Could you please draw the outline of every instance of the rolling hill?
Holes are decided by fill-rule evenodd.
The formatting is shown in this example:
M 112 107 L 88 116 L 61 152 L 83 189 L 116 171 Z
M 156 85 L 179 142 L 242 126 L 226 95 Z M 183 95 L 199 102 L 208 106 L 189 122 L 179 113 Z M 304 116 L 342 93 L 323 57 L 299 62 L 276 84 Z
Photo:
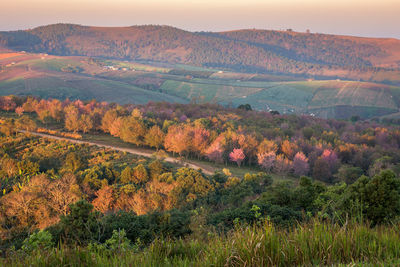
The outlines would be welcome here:
M 246 103 L 259 110 L 276 110 L 282 113 L 308 114 L 326 118 L 347 118 L 355 115 L 365 118 L 384 116 L 398 113 L 400 105 L 400 88 L 396 86 L 368 82 L 341 80 L 314 80 L 272 75 L 239 73 L 175 64 L 159 66 L 127 61 L 109 60 L 78 56 L 57 56 L 42 54 L 8 52 L 0 54 L 0 95 L 36 95 L 43 98 L 74 99 L 90 100 L 94 98 L 100 101 L 143 104 L 149 101 L 161 101 L 185 103 L 190 101 L 201 102 L 210 102 L 236 106 Z
M 12 94 L 17 95 L 33 95 L 45 98 L 69 99 L 81 99 L 86 100 L 97 99 L 98 101 L 117 102 L 122 104 L 129 103 L 143 104 L 152 101 L 162 101 L 184 103 L 189 101 L 182 98 L 169 95 L 159 92 L 144 89 L 120 80 L 111 79 L 107 79 L 100 76 L 96 77 L 95 73 L 106 72 L 101 66 L 91 63 L 86 59 L 77 57 L 63 57 L 40 54 L 16 53 L 5 53 L 0 55 L 0 95 Z
M 380 39 L 305 33 L 300 33 L 288 31 L 244 30 L 217 33 L 205 32 L 190 32 L 167 26 L 155 26 L 151 25 L 113 28 L 114 27 L 92 27 L 68 24 L 55 24 L 24 31 L 0 32 L 0 45 L 9 49 L 20 50 L 66 56 L 81 56 L 102 57 L 127 60 L 146 60 L 159 62 L 178 63 L 200 66 L 224 68 L 244 72 L 257 72 L 287 74 L 310 77 L 339 78 L 400 84 L 400 40 L 392 39 Z
M 23 31 L 0 32 L 0 95 L 36 95 L 43 98 L 76 99 L 89 100 L 95 98 L 100 101 L 143 104 L 149 101 L 188 102 L 210 102 L 236 106 L 246 103 L 259 110 L 276 110 L 282 113 L 308 114 L 326 118 L 348 118 L 355 115 L 364 118 L 398 116 L 400 104 L 400 40 L 303 33 L 288 31 L 242 30 L 215 33 L 209 32 L 190 32 L 167 26 L 97 27 L 91 27 L 68 24 L 56 24 Z

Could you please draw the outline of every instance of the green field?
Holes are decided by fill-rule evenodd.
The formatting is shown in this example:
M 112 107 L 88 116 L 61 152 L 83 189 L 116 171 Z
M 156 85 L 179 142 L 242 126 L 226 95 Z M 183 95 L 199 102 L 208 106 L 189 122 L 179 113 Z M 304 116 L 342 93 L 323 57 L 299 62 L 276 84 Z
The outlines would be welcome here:
M 100 101 L 117 102 L 122 104 L 131 103 L 143 104 L 152 101 L 163 101 L 184 103 L 188 101 L 179 97 L 172 96 L 157 92 L 144 89 L 125 82 L 112 79 L 107 79 L 87 74 L 87 72 L 98 71 L 98 66 L 90 66 L 78 58 L 43 58 L 36 58 L 19 62 L 13 66 L 4 70 L 0 75 L 0 95 L 36 95 L 45 98 L 50 98 L 67 99 L 65 98 L 87 100 L 96 99 Z M 72 73 L 68 71 L 74 67 L 78 67 L 82 69 L 82 73 Z M 8 78 L 1 79 L 1 74 Z
M 43 98 L 76 99 L 88 100 L 94 98 L 100 101 L 143 104 L 149 101 L 163 101 L 184 103 L 194 100 L 201 103 L 208 102 L 237 106 L 244 104 L 250 104 L 253 109 L 270 111 L 275 109 L 281 113 L 292 113 L 309 114 L 326 118 L 346 118 L 355 115 L 365 118 L 384 116 L 399 113 L 400 95 L 400 87 L 358 81 L 326 80 L 306 80 L 292 77 L 273 75 L 236 73 L 201 67 L 188 66 L 180 64 L 143 63 L 113 60 L 95 59 L 84 57 L 60 57 L 38 54 L 27 54 L 23 57 L 16 57 L 14 65 L 5 67 L 0 70 L 0 95 L 7 95 L 11 94 L 20 95 L 37 95 Z
M 322 81 L 259 82 L 243 81 L 228 81 L 218 80 L 193 79 L 193 81 L 187 82 L 167 80 L 161 87 L 162 91 L 168 94 L 182 96 L 188 99 L 201 97 L 201 99 L 207 102 L 213 102 L 227 104 L 231 103 L 235 106 L 249 103 L 253 108 L 261 110 L 276 110 L 282 113 L 300 113 L 313 114 L 323 117 L 341 117 L 346 116 L 346 112 L 335 111 L 338 109 L 344 109 L 351 113 L 367 118 L 376 115 L 380 116 L 386 114 L 394 113 L 398 111 L 399 88 L 397 87 L 362 82 L 330 80 Z M 331 112 L 326 112 L 327 109 L 334 110 Z
M 71 79 L 65 80 L 59 77 L 40 77 L 42 78 L 27 79 L 19 78 L 0 82 L 0 95 L 35 95 L 44 98 L 50 98 L 67 99 L 65 98 L 86 100 L 97 99 L 98 101 L 117 102 L 122 104 L 131 103 L 143 104 L 149 101 L 159 101 L 178 102 L 182 103 L 186 102 L 185 99 L 147 90 L 124 83 L 110 80 L 100 79 Z

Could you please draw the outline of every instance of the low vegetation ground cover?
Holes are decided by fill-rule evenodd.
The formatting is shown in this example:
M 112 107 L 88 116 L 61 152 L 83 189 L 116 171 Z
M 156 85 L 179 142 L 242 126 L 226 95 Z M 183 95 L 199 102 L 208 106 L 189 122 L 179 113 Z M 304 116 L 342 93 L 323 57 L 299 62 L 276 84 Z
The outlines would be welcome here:
M 255 226 L 238 226 L 226 235 L 212 235 L 204 239 L 189 238 L 174 240 L 162 238 L 156 239 L 148 248 L 140 249 L 138 243 L 132 244 L 121 231 L 110 238 L 108 244 L 103 246 L 76 247 L 72 248 L 65 246 L 54 248 L 39 247 L 32 255 L 28 251 L 13 252 L 8 259 L 2 262 L 7 266 L 58 266 L 62 265 L 75 266 L 83 265 L 98 266 L 328 266 L 368 266 L 389 265 L 394 266 L 399 264 L 400 251 L 399 244 L 398 225 L 372 229 L 367 225 L 350 223 L 345 226 L 334 225 L 324 222 L 314 221 L 304 225 L 299 225 L 287 230 L 278 229 L 266 220 Z

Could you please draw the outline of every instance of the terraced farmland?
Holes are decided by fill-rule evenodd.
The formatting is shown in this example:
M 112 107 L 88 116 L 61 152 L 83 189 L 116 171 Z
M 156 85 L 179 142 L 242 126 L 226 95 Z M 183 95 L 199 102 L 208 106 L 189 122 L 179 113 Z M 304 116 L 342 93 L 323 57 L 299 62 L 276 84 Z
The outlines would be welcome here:
M 393 113 L 398 111 L 398 92 L 400 92 L 398 87 L 362 82 L 333 80 L 323 81 L 279 82 L 255 82 L 219 81 L 214 84 L 210 80 L 205 83 L 194 82 L 166 81 L 161 87 L 164 92 L 174 95 L 180 95 L 189 99 L 195 97 L 201 97 L 206 101 L 211 101 L 224 104 L 231 103 L 236 106 L 242 104 L 251 104 L 253 108 L 263 110 L 275 110 L 285 113 L 301 113 L 312 114 L 323 117 L 335 117 L 342 118 L 346 117 L 350 114 L 366 118 L 376 115 L 383 115 Z

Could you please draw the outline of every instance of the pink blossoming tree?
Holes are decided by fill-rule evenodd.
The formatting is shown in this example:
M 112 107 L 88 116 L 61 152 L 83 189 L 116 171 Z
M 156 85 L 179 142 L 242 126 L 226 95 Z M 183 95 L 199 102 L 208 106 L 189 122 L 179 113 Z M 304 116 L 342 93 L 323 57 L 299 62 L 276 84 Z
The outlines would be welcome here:
M 244 159 L 245 159 L 245 155 L 242 149 L 233 149 L 233 151 L 229 154 L 229 158 L 232 162 L 236 162 L 239 167 Z

